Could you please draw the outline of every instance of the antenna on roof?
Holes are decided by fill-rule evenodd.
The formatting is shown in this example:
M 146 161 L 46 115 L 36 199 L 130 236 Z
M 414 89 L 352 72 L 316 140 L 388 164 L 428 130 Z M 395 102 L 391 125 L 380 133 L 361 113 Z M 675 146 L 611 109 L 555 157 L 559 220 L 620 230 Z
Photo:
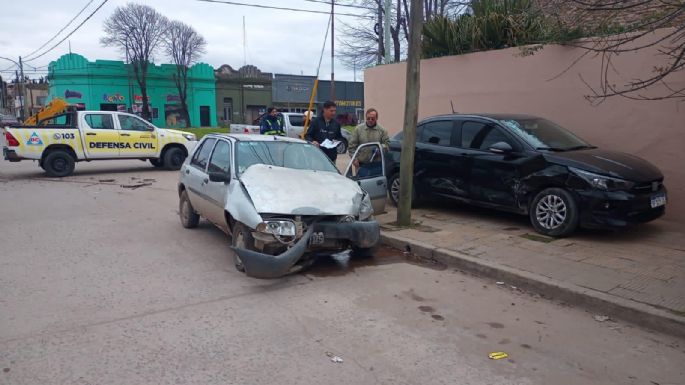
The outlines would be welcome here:
M 453 115 L 454 114 L 456 114 L 455 108 L 454 107 L 452 99 L 451 101 L 450 99 L 450 103 Z

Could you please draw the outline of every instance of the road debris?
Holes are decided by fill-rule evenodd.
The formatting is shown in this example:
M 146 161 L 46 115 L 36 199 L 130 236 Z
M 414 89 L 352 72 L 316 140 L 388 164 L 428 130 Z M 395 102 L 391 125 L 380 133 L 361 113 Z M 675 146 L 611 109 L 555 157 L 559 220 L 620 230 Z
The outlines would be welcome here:
M 325 352 L 326 356 L 330 358 L 331 362 L 338 363 L 343 363 L 343 359 L 340 357 L 336 355 L 335 355 L 331 352 Z
M 115 179 L 101 179 L 97 181 L 100 183 L 110 183 L 115 182 Z
M 488 357 L 493 360 L 497 360 L 509 357 L 509 355 L 505 352 L 491 352 L 493 353 L 489 353 Z
M 610 317 L 605 315 L 594 315 L 593 318 L 595 321 L 600 322 L 605 322 L 610 320 Z
M 495 283 L 498 285 L 504 285 L 505 283 L 506 282 L 499 281 Z
M 153 185 L 151 184 L 153 183 L 136 183 L 138 184 L 120 185 L 121 188 L 134 189 Z

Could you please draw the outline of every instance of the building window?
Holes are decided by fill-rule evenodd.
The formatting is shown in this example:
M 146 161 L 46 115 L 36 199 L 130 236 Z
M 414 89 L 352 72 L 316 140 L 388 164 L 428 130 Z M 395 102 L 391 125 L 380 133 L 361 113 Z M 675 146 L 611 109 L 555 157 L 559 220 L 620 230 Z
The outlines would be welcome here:
M 223 100 L 223 117 L 222 115 L 223 120 L 228 122 L 232 121 L 233 111 L 233 102 L 232 98 L 228 97 L 224 97 Z

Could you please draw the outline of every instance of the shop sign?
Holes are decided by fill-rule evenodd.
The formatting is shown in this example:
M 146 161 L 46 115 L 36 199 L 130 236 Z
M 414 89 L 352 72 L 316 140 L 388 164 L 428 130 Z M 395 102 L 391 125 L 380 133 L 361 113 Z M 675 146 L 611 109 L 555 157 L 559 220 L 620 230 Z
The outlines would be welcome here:
M 166 101 L 169 102 L 180 102 L 180 97 L 179 95 L 171 94 L 167 94 L 166 97 Z M 142 98 L 141 99 L 142 101 Z
M 82 97 L 82 93 L 78 91 L 70 90 L 66 89 L 64 92 L 64 95 L 65 99 L 73 98 L 77 98 L 81 99 Z
M 124 102 L 125 98 L 124 96 L 119 93 L 115 93 L 113 94 L 103 94 L 103 100 L 107 102 L 112 103 Z
M 362 107 L 362 102 L 359 100 L 338 100 L 335 102 L 337 106 L 342 107 Z
M 137 103 L 141 103 L 143 102 L 143 98 L 142 95 L 134 95 L 134 102 Z M 147 102 L 150 103 L 151 99 L 151 98 L 149 95 L 147 98 Z

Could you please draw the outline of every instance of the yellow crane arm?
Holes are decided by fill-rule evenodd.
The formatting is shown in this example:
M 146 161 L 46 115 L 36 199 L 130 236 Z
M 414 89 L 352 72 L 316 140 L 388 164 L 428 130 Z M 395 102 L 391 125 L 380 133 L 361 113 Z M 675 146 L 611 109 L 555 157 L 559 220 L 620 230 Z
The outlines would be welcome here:
M 68 103 L 63 99 L 59 98 L 55 98 L 35 114 L 27 118 L 24 122 L 25 125 L 37 125 L 41 122 L 54 116 L 64 112 L 68 106 Z

